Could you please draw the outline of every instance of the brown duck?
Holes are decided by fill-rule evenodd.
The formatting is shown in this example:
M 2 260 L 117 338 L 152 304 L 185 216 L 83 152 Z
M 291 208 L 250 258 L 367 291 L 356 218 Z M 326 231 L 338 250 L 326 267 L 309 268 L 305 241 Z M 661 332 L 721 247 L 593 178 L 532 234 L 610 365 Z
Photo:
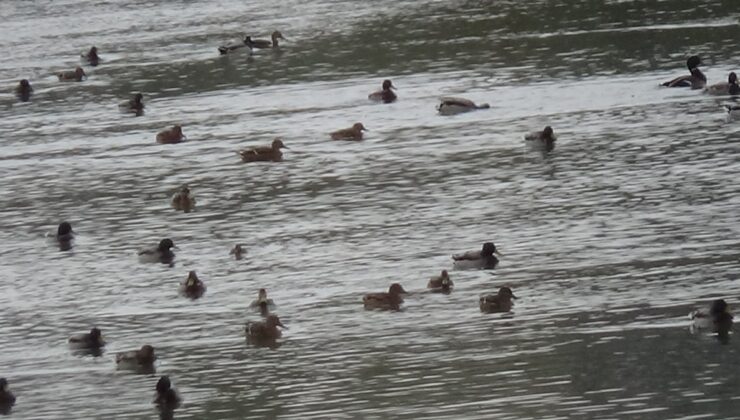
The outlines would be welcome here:
M 257 146 L 245 149 L 238 152 L 243 162 L 268 161 L 278 162 L 282 161 L 283 154 L 280 149 L 284 148 L 288 148 L 280 138 L 275 138 L 270 146 Z
M 363 124 L 358 122 L 349 128 L 335 131 L 330 134 L 332 140 L 353 140 L 358 141 L 363 139 L 363 131 L 369 131 L 363 125 Z
M 375 309 L 398 310 L 400 309 L 400 304 L 404 302 L 402 295 L 407 293 L 399 283 L 393 283 L 389 288 L 388 292 L 366 294 L 363 298 L 363 304 L 366 309 Z

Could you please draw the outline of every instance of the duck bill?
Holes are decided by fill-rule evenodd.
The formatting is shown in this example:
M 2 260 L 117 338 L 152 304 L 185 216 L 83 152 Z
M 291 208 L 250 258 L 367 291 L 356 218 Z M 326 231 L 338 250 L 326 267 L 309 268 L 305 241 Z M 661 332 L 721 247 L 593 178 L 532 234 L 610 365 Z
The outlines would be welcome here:
M 502 252 L 501 254 L 498 250 L 493 252 L 495 253 L 494 254 L 498 256 L 503 256 Z

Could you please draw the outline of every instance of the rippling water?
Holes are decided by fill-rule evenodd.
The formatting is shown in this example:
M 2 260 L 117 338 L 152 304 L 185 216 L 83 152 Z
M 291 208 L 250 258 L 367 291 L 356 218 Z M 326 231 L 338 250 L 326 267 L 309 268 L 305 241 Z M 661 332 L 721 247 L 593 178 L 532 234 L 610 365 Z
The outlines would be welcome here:
M 592 2 L 381 1 L 241 2 L 111 0 L 106 2 L 8 0 L 2 6 L 0 129 L 1 216 L 0 373 L 19 397 L 12 415 L 18 418 L 147 418 L 157 415 L 150 402 L 158 374 L 169 374 L 185 401 L 175 417 L 205 419 L 246 418 L 738 418 L 738 340 L 722 345 L 710 336 L 690 333 L 687 312 L 721 296 L 733 305 L 740 294 L 737 221 L 740 124 L 727 121 L 720 105 L 727 100 L 686 90 L 658 88 L 658 83 L 685 73 L 686 55 L 701 54 L 710 83 L 722 82 L 737 65 L 738 11 L 732 1 Z M 450 296 L 423 293 L 428 277 L 452 266 L 449 254 L 478 247 L 493 239 L 505 254 L 495 271 L 451 271 L 456 288 Z M 243 323 L 260 317 L 246 307 L 261 286 L 267 288 L 287 329 L 276 350 L 246 344 Z M 265 36 L 277 28 L 287 37 L 279 52 L 219 56 L 216 47 L 244 32 Z M 411 292 L 401 313 L 367 312 L 360 303 L 363 293 L 383 290 L 396 280 Z M 160 356 L 155 376 L 115 370 L 114 353 L 152 344 Z M 247 145 L 266 143 L 279 134 L 289 147 L 281 164 L 242 164 L 234 152 Z M 99 326 L 110 343 L 102 357 L 79 356 L 65 346 L 68 335 Z M 135 251 L 170 236 L 179 247 L 175 267 L 139 264 Z M 519 297 L 512 314 L 480 314 L 477 296 L 510 285 Z M 436 116 L 434 106 L 441 95 L 456 95 L 491 104 L 493 109 L 452 117 Z M 79 65 L 79 53 L 96 44 L 103 60 L 82 83 L 59 83 L 53 74 Z M 525 149 L 522 135 L 550 123 L 559 137 L 555 151 L 547 156 Z M 66 219 L 79 234 L 72 252 L 60 252 L 43 236 Z M 327 133 L 360 120 L 371 130 L 362 143 L 331 142 Z M 198 200 L 197 211 L 184 215 L 169 208 L 169 196 L 187 182 Z M 204 297 L 193 302 L 177 295 L 177 286 L 194 269 L 209 287 Z M 365 99 L 386 77 L 394 80 L 400 100 L 390 105 L 371 104 Z M 145 93 L 146 116 L 136 118 L 118 113 L 117 104 L 137 90 Z M 178 122 L 190 140 L 180 145 L 155 145 L 155 133 Z M 11 93 L 19 78 L 29 78 L 36 91 L 29 103 L 17 103 Z M 246 259 L 234 262 L 227 252 L 237 242 L 247 246 Z

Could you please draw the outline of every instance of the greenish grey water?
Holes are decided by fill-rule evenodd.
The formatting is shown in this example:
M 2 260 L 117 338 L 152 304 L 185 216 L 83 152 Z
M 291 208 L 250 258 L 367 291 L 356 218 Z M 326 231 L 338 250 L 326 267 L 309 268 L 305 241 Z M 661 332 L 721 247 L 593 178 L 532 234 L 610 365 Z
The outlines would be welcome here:
M 684 73 L 686 55 L 701 54 L 711 84 L 737 69 L 738 16 L 734 2 L 685 1 L 637 2 L 332 1 L 263 3 L 186 1 L 10 1 L 0 9 L 0 77 L 5 93 L 0 98 L 0 257 L 0 335 L 0 371 L 19 398 L 11 418 L 150 418 L 157 415 L 150 402 L 158 375 L 169 374 L 185 401 L 176 419 L 306 418 L 738 418 L 737 340 L 724 345 L 705 333 L 690 333 L 687 312 L 719 296 L 737 304 L 738 286 L 739 123 L 727 121 L 720 105 L 729 99 L 658 87 L 658 83 Z M 451 271 L 456 288 L 450 296 L 423 293 L 428 277 L 451 265 L 450 254 L 477 247 L 491 239 L 505 252 L 497 271 Z M 259 287 L 267 288 L 287 329 L 276 350 L 246 344 L 243 323 L 260 318 L 247 307 Z M 287 37 L 280 51 L 219 57 L 215 47 L 243 33 L 267 34 L 278 28 Z M 412 292 L 400 313 L 364 312 L 360 297 L 396 281 Z M 152 344 L 160 355 L 155 376 L 115 369 L 114 353 Z M 279 134 L 290 148 L 280 164 L 242 164 L 234 152 L 244 146 L 268 142 Z M 67 336 L 99 326 L 110 343 L 102 357 L 79 356 L 66 347 Z M 170 236 L 180 248 L 174 268 L 138 263 L 135 251 Z M 480 314 L 476 298 L 503 285 L 511 286 L 519 297 L 512 314 Z M 53 74 L 79 65 L 79 53 L 97 45 L 103 60 L 82 83 L 59 83 Z M 435 115 L 437 98 L 452 94 L 491 104 L 491 109 L 453 117 Z M 552 124 L 560 140 L 548 156 L 525 149 L 523 134 Z M 43 236 L 67 219 L 79 234 L 72 252 L 60 252 Z M 332 143 L 326 133 L 361 121 L 371 130 L 363 143 Z M 194 269 L 209 287 L 203 298 L 193 302 L 177 295 L 178 284 Z M 169 195 L 188 182 L 199 203 L 194 213 L 177 213 L 169 207 Z M 145 94 L 146 115 L 137 119 L 117 112 L 117 104 L 139 89 Z M 401 99 L 390 106 L 369 103 L 365 97 L 391 77 Z M 155 145 L 155 132 L 179 122 L 190 141 L 179 145 Z M 10 93 L 19 78 L 29 78 L 36 91 L 30 103 L 18 103 Z M 241 262 L 228 258 L 234 243 L 244 243 L 248 253 Z

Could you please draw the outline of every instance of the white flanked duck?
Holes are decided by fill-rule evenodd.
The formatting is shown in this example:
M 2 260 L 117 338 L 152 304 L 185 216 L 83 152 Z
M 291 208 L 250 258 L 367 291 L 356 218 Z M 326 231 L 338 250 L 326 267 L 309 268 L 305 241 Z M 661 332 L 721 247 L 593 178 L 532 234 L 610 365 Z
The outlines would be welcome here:
M 491 242 L 485 242 L 480 251 L 470 251 L 460 254 L 453 255 L 454 267 L 458 269 L 492 269 L 496 267 L 499 261 L 496 255 L 501 255 L 497 250 L 495 245 Z
M 271 35 L 271 40 L 256 39 L 252 40 L 250 36 L 245 37 L 245 44 L 251 48 L 261 49 L 274 48 L 279 48 L 279 39 L 286 40 L 283 36 L 280 31 L 274 31 Z
M 491 105 L 484 103 L 479 105 L 470 100 L 464 98 L 450 97 L 443 97 L 440 104 L 436 107 L 440 115 L 454 115 L 481 109 L 489 109 Z
M 377 102 L 390 103 L 394 102 L 397 98 L 396 94 L 393 91 L 395 88 L 390 80 L 384 80 L 382 84 L 382 89 L 378 91 L 372 93 L 368 95 L 368 99 Z
M 102 336 L 102 332 L 97 328 L 92 328 L 89 333 L 79 334 L 71 336 L 68 340 L 69 345 L 74 348 L 79 349 L 89 349 L 93 350 L 103 348 L 106 344 L 106 343 Z
M 531 148 L 543 150 L 550 153 L 554 148 L 555 142 L 557 139 L 554 135 L 553 129 L 549 126 L 546 126 L 542 131 L 538 131 L 530 133 L 524 136 L 525 141 Z
M 702 64 L 699 56 L 692 56 L 687 59 L 686 65 L 690 73 L 689 75 L 680 76 L 670 81 L 662 83 L 662 86 L 671 87 L 689 87 L 692 89 L 701 89 L 705 87 L 707 82 L 707 78 L 697 67 Z
M 144 112 L 143 94 L 137 93 L 129 100 L 123 102 L 119 104 L 119 110 L 124 113 L 132 113 L 136 116 L 142 116 Z
M 238 152 L 243 162 L 251 162 L 264 161 L 281 162 L 283 154 L 281 150 L 283 148 L 289 149 L 280 138 L 275 138 L 270 146 L 256 146 L 244 149 Z
M 154 349 L 151 345 L 143 345 L 141 349 L 117 353 L 115 357 L 115 361 L 118 368 L 125 369 L 138 369 L 147 370 L 147 368 L 153 368 L 153 365 L 157 358 Z
M 710 86 L 705 89 L 704 92 L 711 95 L 736 95 L 740 94 L 740 87 L 736 73 L 732 72 L 728 76 L 728 82 L 719 83 Z
M 141 262 L 152 263 L 160 263 L 172 265 L 175 255 L 171 249 L 176 247 L 170 238 L 166 238 L 161 240 L 157 246 L 153 248 L 144 249 L 138 252 L 138 255 Z

